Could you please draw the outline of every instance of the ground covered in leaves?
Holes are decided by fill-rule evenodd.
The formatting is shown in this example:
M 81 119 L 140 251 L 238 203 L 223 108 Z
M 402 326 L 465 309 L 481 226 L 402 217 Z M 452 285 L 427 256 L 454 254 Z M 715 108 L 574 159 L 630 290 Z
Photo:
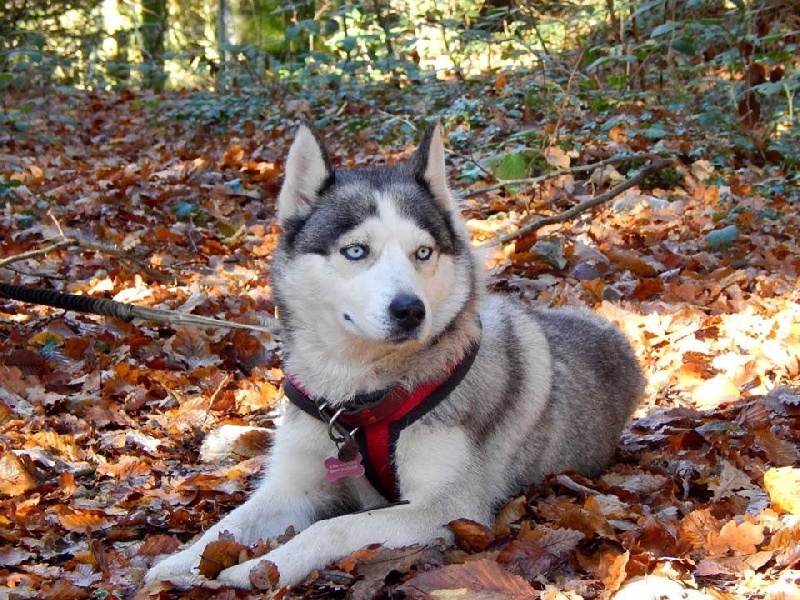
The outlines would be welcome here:
M 291 591 L 249 593 L 223 589 L 212 581 L 189 590 L 140 587 L 146 569 L 239 504 L 257 479 L 270 434 L 245 430 L 225 457 L 202 451 L 202 439 L 222 425 L 271 427 L 282 378 L 277 337 L 257 332 L 109 320 L 0 299 L 0 594 L 13 598 L 241 598 L 278 596 L 298 598 L 650 598 L 797 598 L 800 581 L 800 313 L 797 284 L 800 267 L 800 198 L 789 158 L 736 145 L 725 133 L 701 128 L 688 111 L 623 102 L 604 112 L 572 109 L 537 115 L 513 109 L 517 83 L 498 78 L 481 82 L 442 84 L 424 104 L 388 87 L 369 100 L 343 93 L 337 99 L 221 98 L 200 94 L 101 94 L 49 92 L 5 97 L 17 109 L 15 127 L 0 130 L 0 280 L 248 323 L 271 325 L 269 260 L 275 244 L 274 201 L 296 118 L 310 118 L 323 127 L 336 165 L 376 164 L 406 157 L 418 136 L 416 115 L 440 117 L 449 136 L 451 179 L 462 198 L 475 244 L 485 244 L 542 216 L 558 214 L 634 175 L 648 158 L 605 161 L 623 154 L 655 153 L 673 160 L 671 166 L 595 210 L 485 249 L 492 287 L 545 305 L 586 304 L 618 323 L 631 337 L 649 380 L 647 397 L 622 439 L 618 460 L 598 481 L 558 473 L 510 498 L 491 530 L 465 520 L 451 523 L 457 543 L 397 549 L 370 546 L 310 577 Z M 527 175 L 538 179 L 499 186 L 497 180 Z

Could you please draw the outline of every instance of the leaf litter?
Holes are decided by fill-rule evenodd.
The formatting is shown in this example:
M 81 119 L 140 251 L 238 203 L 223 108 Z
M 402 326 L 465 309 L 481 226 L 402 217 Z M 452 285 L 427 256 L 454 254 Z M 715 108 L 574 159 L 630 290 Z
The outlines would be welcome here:
M 0 300 L 0 593 L 11 598 L 239 598 L 274 597 L 297 598 L 643 598 L 654 589 L 667 598 L 794 598 L 800 579 L 800 317 L 797 282 L 800 265 L 798 194 L 789 187 L 770 184 L 787 176 L 774 166 L 724 167 L 725 139 L 688 127 L 660 136 L 659 149 L 677 157 L 672 176 L 632 189 L 616 202 L 485 252 L 493 288 L 545 305 L 588 304 L 623 328 L 636 347 L 649 381 L 647 397 L 623 436 L 617 461 L 596 481 L 571 473 L 553 474 L 501 506 L 492 527 L 460 519 L 449 525 L 456 542 L 392 549 L 373 544 L 314 574 L 292 590 L 275 590 L 276 575 L 266 559 L 251 576 L 256 592 L 226 590 L 211 578 L 183 589 L 166 583 L 140 590 L 146 568 L 219 520 L 257 484 L 261 453 L 269 446 L 282 377 L 275 340 L 265 334 L 114 321 Z M 61 97 L 52 93 L 57 109 L 76 117 L 103 112 L 103 135 L 87 140 L 78 127 L 33 114 L 26 135 L 5 139 L 0 177 L 16 183 L 0 195 L 0 259 L 46 246 L 64 235 L 123 249 L 168 279 L 156 282 L 133 262 L 84 249 L 66 248 L 0 269 L 4 280 L 251 323 L 273 315 L 268 264 L 279 234 L 272 217 L 292 124 L 268 113 L 269 125 L 203 135 L 155 116 L 147 92 Z M 523 226 L 532 216 L 556 214 L 630 176 L 619 164 L 587 173 L 569 172 L 531 187 L 522 183 L 481 192 L 491 179 L 453 187 L 466 193 L 465 215 L 476 245 Z M 407 155 L 414 135 L 397 120 L 359 135 L 346 127 L 356 103 L 322 113 L 334 160 L 371 164 Z M 589 137 L 578 116 L 561 115 L 566 146 L 553 144 L 544 149 L 545 169 L 564 169 L 647 148 L 615 129 Z M 203 574 L 212 577 L 226 565 L 264 554 L 287 535 L 246 548 L 226 538 L 208 548 Z M 496 114 L 492 126 L 469 133 L 476 153 L 497 145 L 514 120 Z M 450 156 L 452 180 L 474 168 L 463 155 Z M 237 433 L 213 448 L 202 441 L 221 427 Z M 468 132 L 466 125 L 452 118 L 447 130 Z M 181 97 L 158 96 L 165 106 Z M 183 133 L 163 137 L 170 126 Z

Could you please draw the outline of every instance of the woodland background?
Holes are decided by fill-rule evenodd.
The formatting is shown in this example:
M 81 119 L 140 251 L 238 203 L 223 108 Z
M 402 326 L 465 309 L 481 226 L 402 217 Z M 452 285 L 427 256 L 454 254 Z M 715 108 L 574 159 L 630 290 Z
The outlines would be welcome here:
M 272 590 L 268 572 L 257 594 L 223 589 L 212 578 L 221 568 L 281 540 L 246 549 L 223 539 L 204 559 L 205 581 L 192 588 L 140 587 L 146 567 L 219 519 L 255 484 L 270 433 L 242 428 L 224 457 L 201 442 L 222 426 L 272 426 L 281 382 L 279 334 L 138 320 L 128 323 L 0 298 L 0 597 L 61 599 L 282 597 L 546 599 L 608 598 L 797 599 L 800 580 L 800 301 L 800 216 L 798 115 L 800 10 L 795 0 L 662 0 L 562 2 L 450 0 L 286 3 L 237 0 L 81 1 L 7 0 L 0 14 L 0 281 L 273 328 L 269 260 L 278 236 L 273 206 L 293 129 L 302 118 L 323 130 L 335 165 L 382 164 L 408 157 L 426 120 L 438 119 L 446 130 L 450 175 L 476 245 L 482 245 L 493 288 L 545 305 L 586 304 L 619 324 L 632 339 L 649 381 L 646 399 L 623 435 L 617 462 L 597 481 L 556 473 L 509 500 L 492 528 L 455 521 L 456 543 L 391 550 L 373 545 L 315 574 L 294 590 Z

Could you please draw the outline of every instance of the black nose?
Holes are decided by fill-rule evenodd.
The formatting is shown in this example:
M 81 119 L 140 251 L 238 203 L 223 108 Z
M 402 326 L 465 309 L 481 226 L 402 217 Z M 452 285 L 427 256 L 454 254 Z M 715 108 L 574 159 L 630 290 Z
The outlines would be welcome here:
M 425 317 L 425 306 L 421 299 L 413 295 L 399 295 L 394 298 L 389 306 L 389 312 L 394 321 L 405 331 L 410 331 L 419 326 L 423 321 Z

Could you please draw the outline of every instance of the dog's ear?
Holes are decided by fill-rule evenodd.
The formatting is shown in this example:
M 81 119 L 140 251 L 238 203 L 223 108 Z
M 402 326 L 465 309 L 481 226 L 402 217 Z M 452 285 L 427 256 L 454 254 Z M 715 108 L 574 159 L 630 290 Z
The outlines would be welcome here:
M 309 213 L 318 199 L 319 192 L 333 182 L 334 172 L 327 153 L 321 141 L 308 124 L 302 123 L 298 129 L 286 161 L 284 182 L 278 199 L 277 214 L 279 223 L 283 224 L 294 218 L 303 217 Z
M 410 167 L 415 178 L 421 183 L 429 188 L 436 202 L 447 211 L 453 209 L 454 203 L 448 187 L 444 148 L 440 125 L 435 120 L 426 127 L 420 144 L 410 161 Z

